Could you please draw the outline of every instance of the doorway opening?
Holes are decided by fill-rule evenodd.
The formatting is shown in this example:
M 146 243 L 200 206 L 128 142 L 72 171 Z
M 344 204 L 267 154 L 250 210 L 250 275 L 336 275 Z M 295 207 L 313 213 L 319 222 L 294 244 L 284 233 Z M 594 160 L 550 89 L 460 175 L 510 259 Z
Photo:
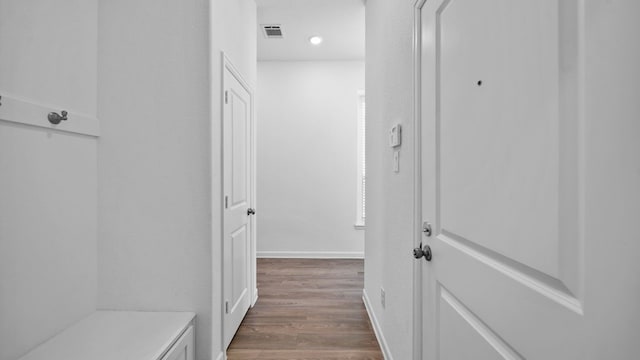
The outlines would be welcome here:
M 258 355 L 283 359 L 301 357 L 304 351 L 319 351 L 338 357 L 361 352 L 372 358 L 383 358 L 362 299 L 364 284 L 364 240 L 366 214 L 365 105 L 365 3 L 361 0 L 309 0 L 294 2 L 283 0 L 257 0 L 257 80 L 255 101 L 256 151 L 256 187 L 255 218 L 258 301 L 248 313 L 228 348 L 228 359 L 240 359 Z

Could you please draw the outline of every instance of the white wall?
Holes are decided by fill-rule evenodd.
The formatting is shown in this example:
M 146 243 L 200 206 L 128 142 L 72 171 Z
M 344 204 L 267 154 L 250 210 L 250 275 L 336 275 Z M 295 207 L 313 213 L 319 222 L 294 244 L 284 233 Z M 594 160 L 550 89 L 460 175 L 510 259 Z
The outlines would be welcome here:
M 258 256 L 362 256 L 364 249 L 363 230 L 355 230 L 357 198 L 357 110 L 358 90 L 364 90 L 364 63 L 356 61 L 304 61 L 296 62 L 275 61 L 258 63 L 257 121 L 258 125 L 257 194 L 257 242 Z
M 219 353 L 221 295 L 220 286 L 220 215 L 220 128 L 221 124 L 220 91 L 221 76 L 220 51 L 224 50 L 251 84 L 255 84 L 255 3 L 250 0 L 165 0 L 160 3 L 150 0 L 111 0 L 99 2 L 99 113 L 102 129 L 99 147 L 99 278 L 98 307 L 104 309 L 161 310 L 188 310 L 197 312 L 196 351 L 198 359 L 215 359 Z
M 95 118 L 96 108 L 96 64 L 97 0 L 73 0 L 53 2 L 35 1 L 0 1 L 0 97 L 0 192 L 0 360 L 13 360 L 94 310 L 96 293 L 96 141 L 94 137 L 51 130 L 45 114 L 49 111 L 69 110 L 71 116 L 66 125 L 74 127 L 79 119 L 73 115 L 80 113 Z M 10 114 L 24 114 L 25 105 L 27 109 L 38 109 L 33 117 L 12 118 Z M 22 120 L 35 126 L 6 121 Z M 21 99 L 20 108 L 13 99 Z
M 252 85 L 256 80 L 256 9 L 253 0 L 127 1 L 105 1 L 69 0 L 54 3 L 37 0 L 27 2 L 0 1 L 0 104 L 0 179 L 0 360 L 12 360 L 97 308 L 143 310 L 185 310 L 197 312 L 197 354 L 199 359 L 217 358 L 221 351 L 220 215 L 221 75 L 220 53 L 223 49 Z M 100 117 L 101 139 L 50 129 L 45 113 L 64 109 L 70 111 L 70 120 L 58 126 L 62 129 L 90 128 L 97 134 L 96 115 Z M 44 115 L 37 119 L 23 119 L 29 126 L 14 122 L 17 100 Z M 81 115 L 91 124 L 77 125 Z
M 367 38 L 366 42 L 367 144 L 367 226 L 365 234 L 365 290 L 371 302 L 372 311 L 378 320 L 393 359 L 410 359 L 412 355 L 412 271 L 413 261 L 410 256 L 413 245 L 413 231 L 412 226 L 414 193 L 413 188 L 413 112 L 412 51 L 413 1 L 398 1 L 368 0 L 366 8 Z M 403 125 L 402 144 L 400 150 L 400 173 L 394 173 L 392 169 L 393 151 L 388 145 L 388 132 L 395 122 Z M 380 287 L 386 290 L 386 309 L 381 308 Z
M 640 76 L 637 65 L 640 60 L 640 43 L 632 40 L 638 26 L 635 16 L 639 7 L 637 1 L 585 1 L 586 86 L 585 97 L 585 141 L 588 145 L 585 187 L 588 195 L 586 201 L 599 204 L 596 210 L 586 214 L 586 234 L 606 242 L 607 251 L 597 248 L 585 248 L 585 264 L 591 264 L 593 278 L 600 279 L 599 286 L 587 289 L 586 298 L 596 298 L 590 307 L 595 323 L 586 325 L 594 330 L 588 336 L 593 358 L 621 358 L 633 352 L 624 352 L 637 342 L 637 296 L 616 297 L 616 305 L 629 311 L 606 312 L 611 300 L 610 294 L 640 294 L 637 275 L 632 269 L 637 262 L 637 242 L 629 240 L 636 231 L 632 225 L 640 212 L 638 186 L 640 178 L 638 127 Z M 366 10 L 367 38 L 367 159 L 367 220 L 365 257 L 365 289 L 371 300 L 373 312 L 379 321 L 393 359 L 411 359 L 411 296 L 409 292 L 412 262 L 407 257 L 412 246 L 413 159 L 412 154 L 412 45 L 413 1 L 394 2 L 379 0 L 368 0 Z M 395 120 L 404 125 L 400 172 L 397 176 L 390 171 L 392 153 L 386 145 L 386 132 Z M 381 307 L 379 299 L 380 286 L 386 287 L 386 310 Z M 614 342 L 604 343 L 612 339 L 600 335 L 603 331 L 616 334 Z M 611 187 L 612 173 L 620 186 Z M 614 271 L 606 265 L 616 263 Z
M 185 311 L 197 311 L 196 339 L 198 359 L 211 359 L 211 253 L 209 159 L 208 7 L 207 0 L 178 1 L 126 0 L 100 1 L 99 11 L 98 110 L 102 131 L 98 151 L 99 199 L 98 260 L 98 309 Z

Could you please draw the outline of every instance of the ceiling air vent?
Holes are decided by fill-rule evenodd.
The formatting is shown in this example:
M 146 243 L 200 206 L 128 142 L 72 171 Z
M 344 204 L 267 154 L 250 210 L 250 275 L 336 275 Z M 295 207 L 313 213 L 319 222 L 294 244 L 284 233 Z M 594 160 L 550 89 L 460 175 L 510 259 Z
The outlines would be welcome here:
M 283 38 L 283 35 L 282 30 L 280 25 L 262 25 L 263 30 L 265 37 L 265 38 L 269 39 L 278 38 Z

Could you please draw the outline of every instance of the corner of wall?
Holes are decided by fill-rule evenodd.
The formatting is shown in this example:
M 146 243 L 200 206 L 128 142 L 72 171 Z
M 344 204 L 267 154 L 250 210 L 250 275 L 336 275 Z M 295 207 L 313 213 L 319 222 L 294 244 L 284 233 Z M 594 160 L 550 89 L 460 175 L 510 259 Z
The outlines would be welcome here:
M 366 289 L 363 289 L 363 300 L 365 307 L 373 328 L 385 360 L 393 360 L 388 344 L 384 335 L 382 324 L 378 320 L 375 313 Z
M 211 302 L 211 319 L 212 327 L 210 336 L 212 340 L 210 354 L 212 359 L 214 354 L 218 354 L 216 360 L 226 359 L 222 345 L 222 281 L 221 277 L 222 271 L 221 245 L 222 214 L 220 205 L 222 201 L 221 155 L 222 139 L 221 125 L 222 105 L 222 51 L 226 55 L 250 86 L 255 87 L 257 68 L 256 5 L 254 0 L 211 0 L 209 4 L 209 102 L 209 138 L 210 190 L 211 188 L 210 205 L 211 253 L 212 258 L 211 271 L 212 275 Z M 206 359 L 199 354 L 198 359 Z
M 367 43 L 366 50 L 367 137 L 366 147 L 367 159 L 377 159 L 367 164 L 367 228 L 365 232 L 365 291 L 370 298 L 369 308 L 376 318 L 389 357 L 408 359 L 413 356 L 413 263 L 409 255 L 414 239 L 414 185 L 413 112 L 414 107 L 413 90 L 413 1 L 400 2 L 368 1 L 366 8 Z M 401 147 L 393 149 L 388 146 L 387 134 L 391 127 L 398 123 L 402 125 L 403 135 Z M 394 151 L 400 151 L 399 173 L 393 171 Z M 382 286 L 386 292 L 385 308 L 381 306 L 379 294 Z

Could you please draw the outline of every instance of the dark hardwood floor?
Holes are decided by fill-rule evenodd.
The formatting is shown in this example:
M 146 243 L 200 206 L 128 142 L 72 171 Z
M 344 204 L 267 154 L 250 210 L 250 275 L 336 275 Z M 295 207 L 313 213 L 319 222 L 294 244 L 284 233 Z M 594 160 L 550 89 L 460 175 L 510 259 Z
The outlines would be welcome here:
M 382 355 L 362 301 L 363 277 L 363 260 L 271 259 L 258 259 L 257 270 L 258 274 L 257 278 L 259 299 L 255 307 L 250 309 L 233 340 L 227 352 L 229 360 L 246 360 L 250 359 L 279 360 L 293 359 L 302 360 L 336 360 L 340 359 L 357 360 L 383 360 Z

